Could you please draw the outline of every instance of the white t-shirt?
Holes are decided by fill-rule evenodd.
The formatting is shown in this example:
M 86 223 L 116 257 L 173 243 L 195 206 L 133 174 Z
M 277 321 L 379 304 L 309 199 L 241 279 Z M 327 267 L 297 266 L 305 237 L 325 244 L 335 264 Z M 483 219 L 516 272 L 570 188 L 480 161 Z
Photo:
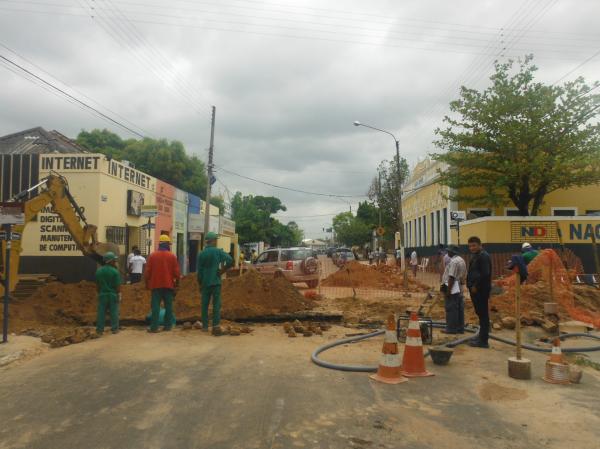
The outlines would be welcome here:
M 416 251 L 414 251 L 411 253 L 410 260 L 410 265 L 418 265 L 418 257 Z
M 143 267 L 146 262 L 146 260 L 143 256 L 139 255 L 134 255 L 130 260 L 131 269 L 131 273 L 137 274 L 141 274 L 143 271 Z

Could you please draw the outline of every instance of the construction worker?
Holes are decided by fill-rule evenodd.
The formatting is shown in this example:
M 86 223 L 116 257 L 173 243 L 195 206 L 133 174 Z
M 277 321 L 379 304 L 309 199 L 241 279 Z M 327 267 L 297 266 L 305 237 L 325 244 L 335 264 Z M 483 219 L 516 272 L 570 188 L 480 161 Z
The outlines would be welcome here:
M 204 331 L 208 331 L 209 325 L 208 310 L 211 299 L 213 303 L 213 335 L 220 335 L 221 283 L 221 276 L 224 270 L 225 270 L 233 265 L 233 259 L 221 249 L 216 247 L 218 236 L 213 232 L 208 232 L 205 238 L 206 242 L 206 246 L 199 254 L 197 258 L 197 277 L 199 285 L 201 289 L 202 305 L 202 325 Z
M 467 284 L 475 311 L 479 319 L 480 326 L 479 336 L 469 342 L 470 346 L 482 348 L 489 348 L 488 342 L 489 334 L 489 300 L 492 284 L 492 265 L 490 256 L 482 247 L 481 239 L 477 236 L 473 236 L 468 239 L 468 244 L 469 250 L 472 255 L 469 263 L 467 279 Z
M 171 243 L 171 238 L 167 235 L 161 235 L 159 239 L 159 245 L 158 250 L 152 253 L 148 258 L 144 275 L 147 289 L 151 290 L 151 323 L 149 332 L 154 333 L 158 332 L 160 309 L 161 302 L 163 302 L 165 311 L 164 320 L 164 331 L 171 331 L 173 324 L 173 301 L 175 292 L 179 285 L 180 275 L 179 265 L 176 256 L 170 251 Z
M 118 257 L 112 252 L 106 252 L 103 257 L 104 265 L 97 270 L 95 276 L 98 298 L 97 310 L 96 331 L 99 336 L 104 333 L 106 309 L 108 305 L 110 313 L 111 329 L 113 334 L 119 333 L 119 310 L 121 277 L 116 266 Z
M 527 242 L 526 242 L 522 244 L 522 248 L 521 250 L 523 258 L 525 265 L 529 265 L 529 264 L 533 259 L 539 255 L 539 252 L 533 248 L 531 244 Z
M 255 249 L 252 249 L 251 254 L 251 263 L 255 263 L 258 257 L 258 255 Z

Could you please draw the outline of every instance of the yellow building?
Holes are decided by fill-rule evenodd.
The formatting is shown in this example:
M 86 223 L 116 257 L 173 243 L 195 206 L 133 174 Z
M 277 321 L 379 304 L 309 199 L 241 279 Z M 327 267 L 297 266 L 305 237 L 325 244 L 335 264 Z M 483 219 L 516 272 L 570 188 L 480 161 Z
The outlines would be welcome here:
M 204 231 L 205 201 L 142 172 L 125 161 L 120 162 L 101 154 L 88 153 L 57 131 L 47 132 L 41 128 L 34 128 L 0 138 L 0 201 L 8 201 L 17 194 L 34 186 L 51 173 L 57 173 L 67 180 L 70 192 L 81 209 L 87 222 L 97 226 L 98 241 L 117 245 L 120 256 L 120 268 L 125 272 L 127 255 L 136 245 L 144 255 L 155 249 L 161 233 L 171 236 L 173 252 L 177 257 L 183 274 L 195 270 L 195 260 Z M 66 282 L 74 282 L 93 278 L 97 266 L 94 260 L 84 256 L 57 214 L 53 213 L 51 205 L 47 205 L 24 229 L 19 272 L 25 274 L 51 274 Z M 209 210 L 211 215 L 210 229 L 220 235 L 219 245 L 228 252 L 237 255 L 237 239 L 234 222 L 220 216 L 218 208 L 211 205 Z M 157 215 L 150 218 L 142 215 L 142 207 L 155 209 Z M 36 195 L 34 190 L 29 197 Z
M 439 172 L 447 169 L 442 163 L 425 158 L 414 167 L 404 188 L 402 201 L 405 232 L 405 245 L 409 250 L 416 249 L 420 256 L 434 255 L 439 244 L 465 244 L 469 236 L 475 235 L 479 236 L 490 252 L 507 252 L 518 251 L 522 243 L 526 241 L 541 247 L 554 246 L 560 243 L 559 232 L 564 244 L 579 256 L 588 271 L 594 271 L 592 247 L 592 233 L 600 243 L 600 184 L 555 191 L 546 196 L 537 217 L 523 217 L 518 215 L 518 210 L 510 204 L 502 207 L 483 207 L 449 200 L 457 192 L 439 183 Z M 460 222 L 458 230 L 449 215 L 454 211 L 464 211 L 467 220 Z

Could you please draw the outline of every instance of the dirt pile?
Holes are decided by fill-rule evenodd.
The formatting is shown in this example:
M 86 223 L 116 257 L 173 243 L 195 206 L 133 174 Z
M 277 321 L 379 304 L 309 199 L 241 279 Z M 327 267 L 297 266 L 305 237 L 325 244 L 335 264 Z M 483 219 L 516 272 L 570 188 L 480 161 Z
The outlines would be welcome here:
M 30 329 L 38 329 L 71 328 L 85 326 L 91 326 L 95 323 L 97 302 L 95 283 L 83 281 L 77 284 L 50 283 L 36 291 L 31 297 L 24 299 L 14 299 L 10 306 L 10 328 L 14 333 Z M 302 296 L 295 287 L 283 278 L 268 278 L 255 271 L 249 271 L 240 277 L 224 280 L 222 291 L 222 318 L 232 320 L 240 320 L 261 316 L 295 312 L 312 309 L 314 305 L 313 301 Z M 122 285 L 122 301 L 120 305 L 120 317 L 122 321 L 144 321 L 150 310 L 150 292 L 146 290 L 142 284 Z M 178 320 L 194 321 L 200 317 L 200 295 L 195 275 L 189 275 L 183 278 L 174 303 L 174 311 Z
M 321 284 L 322 286 L 337 287 L 372 288 L 391 290 L 404 290 L 403 285 L 403 274 L 399 268 L 386 265 L 365 265 L 355 261 L 347 263 L 345 267 L 327 277 Z M 415 280 L 409 275 L 408 279 L 410 291 L 428 291 L 430 287 L 420 282 Z
M 557 302 L 559 307 L 559 318 L 564 321 L 573 319 L 591 323 L 596 327 L 600 327 L 600 290 L 594 287 L 582 285 L 572 285 L 570 276 L 556 252 L 550 249 L 542 251 L 528 266 L 529 275 L 526 283 L 521 285 L 521 310 L 525 318 L 538 314 L 543 314 L 545 302 Z M 514 316 L 515 310 L 515 274 L 496 282 L 504 290 L 500 295 L 492 296 L 491 301 L 492 311 L 496 311 L 501 316 Z

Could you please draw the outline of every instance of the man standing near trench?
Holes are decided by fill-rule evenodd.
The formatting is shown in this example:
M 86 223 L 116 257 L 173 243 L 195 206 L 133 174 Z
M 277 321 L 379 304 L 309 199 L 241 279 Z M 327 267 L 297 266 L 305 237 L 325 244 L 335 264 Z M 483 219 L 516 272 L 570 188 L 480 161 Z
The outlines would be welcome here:
M 201 290 L 202 310 L 202 325 L 204 331 L 208 331 L 209 325 L 208 310 L 211 299 L 213 303 L 213 335 L 220 335 L 221 284 L 221 276 L 224 271 L 233 265 L 233 259 L 221 249 L 216 247 L 218 236 L 213 232 L 208 232 L 205 237 L 206 245 L 205 249 L 198 254 L 197 261 L 197 279 Z
M 468 239 L 469 250 L 472 255 L 469 265 L 467 279 L 467 283 L 473 304 L 480 323 L 480 327 L 479 336 L 469 342 L 469 346 L 484 348 L 489 348 L 488 340 L 489 336 L 489 298 L 491 291 L 491 282 L 492 270 L 491 259 L 489 255 L 482 247 L 481 240 L 476 235 Z
M 170 250 L 171 241 L 169 235 L 161 235 L 159 239 L 159 244 L 158 251 L 153 252 L 148 258 L 144 275 L 147 289 L 151 290 L 151 323 L 149 332 L 154 333 L 158 333 L 161 300 L 164 304 L 165 312 L 164 319 L 164 331 L 171 331 L 173 324 L 173 301 L 175 294 L 175 289 L 178 287 L 180 278 L 180 270 L 177 258 Z
M 447 255 L 451 258 L 446 265 L 442 281 L 445 295 L 446 328 L 441 332 L 447 334 L 460 334 L 464 333 L 464 299 L 462 291 L 462 287 L 466 274 L 466 266 L 465 262 L 459 254 L 459 248 L 456 246 L 449 246 L 447 250 Z
M 103 257 L 104 265 L 97 270 L 95 275 L 98 297 L 96 328 L 96 334 L 101 335 L 104 333 L 106 309 L 108 305 L 110 313 L 111 329 L 113 334 L 119 333 L 119 311 L 120 293 L 121 277 L 116 267 L 117 257 L 113 252 L 106 252 Z

